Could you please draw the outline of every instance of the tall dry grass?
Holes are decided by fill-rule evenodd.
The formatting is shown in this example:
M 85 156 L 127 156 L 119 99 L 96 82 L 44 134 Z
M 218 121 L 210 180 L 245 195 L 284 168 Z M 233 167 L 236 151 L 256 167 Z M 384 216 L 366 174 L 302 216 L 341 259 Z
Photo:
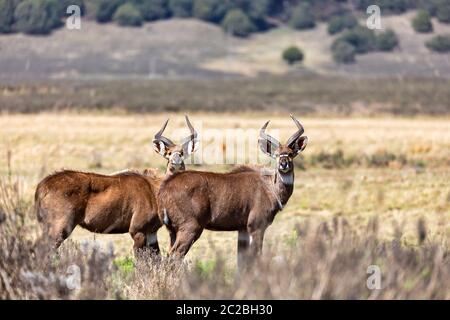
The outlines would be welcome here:
M 54 251 L 49 243 L 42 240 L 31 203 L 24 200 L 19 182 L 12 180 L 0 182 L 0 299 L 103 299 L 107 298 L 136 299 L 361 299 L 450 299 L 448 279 L 450 279 L 450 252 L 444 239 L 428 236 L 425 220 L 417 221 L 417 246 L 406 245 L 402 238 L 402 226 L 397 226 L 394 238 L 390 241 L 381 240 L 378 233 L 380 221 L 374 219 L 362 230 L 356 232 L 345 219 L 336 217 L 329 223 L 297 225 L 295 235 L 286 246 L 272 246 L 251 266 L 240 274 L 226 266 L 219 248 L 214 260 L 207 264 L 201 261 L 179 261 L 172 258 L 152 256 L 145 252 L 140 255 L 125 269 L 118 264 L 112 249 L 106 251 L 93 246 L 72 243 Z M 80 288 L 74 289 L 68 285 L 68 270 L 74 265 L 80 268 Z M 380 269 L 380 289 L 369 289 L 367 283 L 371 276 L 368 272 L 370 265 Z

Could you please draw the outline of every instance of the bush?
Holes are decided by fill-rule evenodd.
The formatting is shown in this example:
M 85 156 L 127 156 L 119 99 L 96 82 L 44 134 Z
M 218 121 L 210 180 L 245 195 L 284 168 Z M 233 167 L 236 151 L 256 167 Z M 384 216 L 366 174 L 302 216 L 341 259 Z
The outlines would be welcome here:
M 328 33 L 331 35 L 338 33 L 346 29 L 350 29 L 356 27 L 358 23 L 357 19 L 352 15 L 346 15 L 344 16 L 336 16 L 331 18 L 328 24 Z
M 246 37 L 255 30 L 255 28 L 251 21 L 248 17 L 242 10 L 238 9 L 234 9 L 229 11 L 225 17 L 222 22 L 222 26 L 225 31 L 239 37 Z
M 382 12 L 393 13 L 402 13 L 413 7 L 412 1 L 408 0 L 356 0 L 356 7 L 360 10 L 365 12 L 368 6 L 373 5 L 378 5 L 381 9 Z
M 169 14 L 168 5 L 168 0 L 132 0 L 133 5 L 137 8 L 141 15 L 144 20 L 148 21 L 152 21 L 166 18 Z
M 173 16 L 178 17 L 184 18 L 191 17 L 192 15 L 192 9 L 193 1 L 191 0 L 169 0 L 169 8 Z
M 72 5 L 76 5 L 80 7 L 81 11 L 81 14 L 84 15 L 85 11 L 85 7 L 84 0 L 60 0 L 58 1 L 59 7 L 59 13 L 61 17 L 67 16 L 67 8 Z
M 124 2 L 124 0 L 100 0 L 96 15 L 96 21 L 100 23 L 104 23 L 109 22 L 111 21 L 118 7 L 120 7 Z
M 293 28 L 301 30 L 304 29 L 310 29 L 315 27 L 315 18 L 313 14 L 309 5 L 307 4 L 301 4 L 294 9 L 292 16 L 289 22 L 290 26 Z
M 199 19 L 216 23 L 220 22 L 226 14 L 229 4 L 221 0 L 195 0 L 193 10 L 193 16 Z
M 421 33 L 428 33 L 433 31 L 433 25 L 432 25 L 430 13 L 425 10 L 419 10 L 416 15 L 413 19 L 412 21 L 412 25 L 415 31 Z
M 446 53 L 450 52 L 450 34 L 446 34 L 448 35 L 439 35 L 434 37 L 430 40 L 426 42 L 426 47 L 431 50 L 440 53 Z
M 119 25 L 123 26 L 127 26 L 138 27 L 142 25 L 143 21 L 143 19 L 140 13 L 133 4 L 129 3 L 126 3 L 119 7 L 114 15 L 114 21 L 116 21 Z
M 303 53 L 299 48 L 295 46 L 291 46 L 283 51 L 282 57 L 287 63 L 291 65 L 300 62 L 302 62 L 304 58 L 304 54 Z
M 436 12 L 436 16 L 440 22 L 446 23 L 450 23 L 450 1 L 448 0 L 440 0 L 437 5 Z
M 58 2 L 55 0 L 25 0 L 18 5 L 14 12 L 15 26 L 16 30 L 28 34 L 49 34 L 53 28 L 55 28 L 61 25 Z
M 350 30 L 348 30 L 337 40 L 343 41 L 348 43 L 354 47 L 356 53 L 361 54 L 366 53 L 372 51 L 376 48 L 376 37 L 373 31 L 361 26 L 358 26 Z
M 332 48 L 332 52 L 333 58 L 335 62 L 340 63 L 347 64 L 355 62 L 355 57 L 356 51 L 354 47 L 355 46 L 353 46 L 347 42 L 340 40 L 338 40 L 333 43 Z
M 14 12 L 16 5 L 17 1 L 13 0 L 0 0 L 0 33 L 9 33 L 12 31 L 12 27 L 14 22 Z
M 399 45 L 399 41 L 397 36 L 395 32 L 392 30 L 388 30 L 379 34 L 377 37 L 377 49 L 381 51 L 391 51 Z

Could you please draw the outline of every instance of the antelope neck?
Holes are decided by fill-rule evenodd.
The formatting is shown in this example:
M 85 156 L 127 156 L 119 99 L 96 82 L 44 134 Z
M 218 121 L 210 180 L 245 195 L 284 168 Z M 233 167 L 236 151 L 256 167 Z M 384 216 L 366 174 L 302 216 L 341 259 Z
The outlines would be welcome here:
M 293 192 L 294 180 L 294 172 L 293 170 L 287 173 L 282 173 L 277 170 L 275 175 L 275 179 L 274 183 L 276 187 L 276 194 L 278 202 L 281 203 L 280 209 L 287 203 L 289 199 Z

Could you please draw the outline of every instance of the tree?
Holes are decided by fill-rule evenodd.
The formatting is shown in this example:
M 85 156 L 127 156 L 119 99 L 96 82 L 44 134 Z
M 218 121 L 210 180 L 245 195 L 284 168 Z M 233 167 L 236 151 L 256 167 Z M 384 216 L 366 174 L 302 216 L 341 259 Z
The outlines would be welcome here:
M 17 6 L 14 13 L 15 27 L 17 31 L 23 32 L 29 34 L 49 34 L 53 28 L 55 28 L 61 25 L 58 2 L 55 0 L 25 0 Z
M 439 21 L 445 23 L 450 23 L 450 1 L 448 0 L 439 0 L 438 4 L 437 5 L 436 16 Z
M 14 12 L 16 5 L 17 1 L 13 0 L 0 0 L 0 33 L 9 33 L 12 31 L 12 27 L 14 22 Z
M 428 49 L 434 51 L 438 53 L 446 53 L 450 52 L 450 34 L 446 34 L 448 35 L 439 35 L 434 37 L 428 41 L 425 44 Z
M 246 37 L 255 30 L 255 28 L 251 21 L 248 17 L 242 10 L 238 9 L 234 9 L 229 11 L 225 17 L 222 22 L 222 26 L 225 31 L 239 37 Z
M 131 1 L 141 14 L 142 18 L 147 21 L 152 21 L 166 18 L 169 14 L 168 4 L 168 0 L 133 0 Z
M 419 10 L 415 16 L 412 21 L 412 25 L 415 31 L 421 33 L 428 33 L 433 31 L 433 25 L 432 25 L 430 13 L 425 10 Z
M 117 22 L 119 25 L 123 26 L 127 26 L 138 27 L 142 25 L 143 21 L 143 19 L 140 13 L 132 3 L 125 3 L 117 9 L 114 15 L 113 20 Z
M 178 17 L 184 18 L 191 17 L 192 15 L 192 9 L 193 1 L 191 0 L 169 0 L 169 8 L 173 16 Z
M 303 53 L 299 48 L 295 46 L 291 46 L 283 51 L 282 58 L 290 65 L 300 62 L 302 62 L 304 58 L 304 54 Z
M 61 17 L 67 16 L 67 8 L 72 5 L 75 5 L 81 8 L 81 14 L 84 15 L 85 11 L 85 7 L 84 0 L 60 0 L 58 1 L 59 9 L 59 13 Z
M 291 18 L 289 22 L 290 26 L 296 29 L 302 30 L 303 29 L 307 29 L 314 28 L 315 26 L 315 18 L 311 10 L 310 6 L 306 3 L 302 3 L 301 5 L 297 6 L 294 10 Z
M 193 8 L 193 16 L 199 19 L 212 22 L 217 23 L 221 21 L 225 15 L 227 11 L 231 7 L 231 3 L 221 0 L 195 0 Z
M 338 63 L 345 64 L 347 64 L 355 62 L 355 58 L 356 52 L 355 47 L 350 44 L 347 42 L 340 40 L 336 40 L 333 44 L 331 50 L 332 48 L 332 53 L 334 61 Z
M 118 7 L 119 7 L 126 1 L 122 0 L 100 0 L 96 15 L 96 21 L 100 23 L 104 23 L 109 22 L 111 21 Z
M 328 33 L 331 35 L 338 33 L 346 29 L 350 29 L 356 26 L 357 26 L 358 22 L 356 18 L 352 15 L 346 15 L 342 16 L 335 16 L 331 18 L 328 24 Z
M 356 53 L 361 54 L 369 52 L 374 50 L 377 46 L 375 33 L 367 28 L 360 26 L 354 28 L 343 33 L 343 35 L 338 39 L 348 43 L 354 47 Z
M 391 51 L 399 45 L 399 41 L 397 36 L 395 32 L 394 31 L 389 29 L 389 30 L 379 34 L 377 37 L 377 49 L 381 51 Z

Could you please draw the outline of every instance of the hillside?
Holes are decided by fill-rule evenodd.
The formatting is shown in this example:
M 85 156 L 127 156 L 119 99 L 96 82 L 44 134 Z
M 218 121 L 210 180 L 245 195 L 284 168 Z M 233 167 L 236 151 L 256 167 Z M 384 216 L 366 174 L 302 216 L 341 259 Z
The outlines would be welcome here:
M 260 73 L 281 74 L 292 72 L 305 71 L 331 75 L 342 74 L 348 76 L 403 76 L 448 77 L 450 73 L 450 56 L 446 54 L 432 54 L 424 45 L 424 41 L 434 35 L 419 35 L 410 27 L 410 21 L 413 11 L 402 15 L 383 17 L 383 27 L 395 29 L 400 39 L 400 48 L 394 53 L 372 53 L 364 55 L 358 55 L 356 63 L 351 65 L 337 65 L 332 61 L 330 48 L 333 38 L 326 32 L 326 25 L 320 24 L 314 29 L 306 31 L 298 31 L 285 27 L 276 28 L 264 33 L 257 33 L 246 39 L 226 36 L 219 26 L 192 19 L 173 19 L 147 23 L 142 28 L 125 28 L 112 24 L 100 25 L 91 21 L 83 21 L 82 30 L 70 30 L 62 28 L 45 37 L 28 36 L 22 34 L 0 35 L 0 81 L 4 83 L 31 80 L 64 79 L 79 80 L 122 78 L 215 78 L 242 76 L 254 76 Z M 281 61 L 281 51 L 291 44 L 296 44 L 304 50 L 306 55 L 303 68 L 290 68 Z M 450 26 L 433 21 L 436 34 L 450 33 Z

